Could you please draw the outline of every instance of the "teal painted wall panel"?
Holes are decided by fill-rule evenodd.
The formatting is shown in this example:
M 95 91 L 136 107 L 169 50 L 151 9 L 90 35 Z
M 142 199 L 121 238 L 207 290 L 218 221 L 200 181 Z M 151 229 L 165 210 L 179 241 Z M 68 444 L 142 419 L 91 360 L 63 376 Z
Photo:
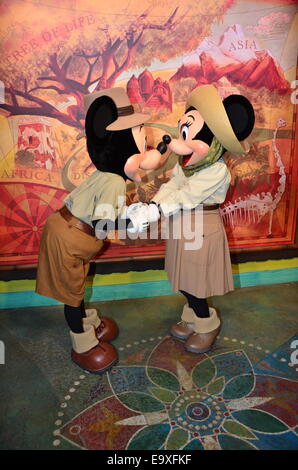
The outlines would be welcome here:
M 173 294 L 170 283 L 165 280 L 160 281 L 156 281 L 125 284 L 118 284 L 87 287 L 85 297 L 86 301 L 92 302 L 151 297 L 169 295 Z M 294 282 L 298 282 L 298 268 L 290 268 L 277 270 L 248 272 L 233 275 L 235 288 L 241 288 L 262 285 L 268 285 Z M 9 292 L 0 294 L 0 308 L 20 308 L 38 306 L 59 305 L 60 302 L 37 294 L 33 291 L 23 291 L 19 292 Z

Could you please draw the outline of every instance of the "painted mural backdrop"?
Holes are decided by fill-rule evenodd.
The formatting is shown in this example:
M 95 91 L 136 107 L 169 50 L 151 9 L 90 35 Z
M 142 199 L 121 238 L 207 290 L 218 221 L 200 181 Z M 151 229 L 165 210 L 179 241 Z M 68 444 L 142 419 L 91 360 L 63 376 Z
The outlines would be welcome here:
M 0 201 L 1 264 L 36 263 L 42 226 L 50 213 L 61 206 L 67 193 L 94 171 L 87 153 L 85 141 L 76 138 L 84 126 L 83 95 L 112 86 L 125 86 L 135 108 L 151 113 L 148 128 L 149 144 L 156 146 L 165 131 L 175 135 L 188 93 L 201 84 L 215 84 L 223 98 L 232 93 L 242 93 L 251 100 L 256 112 L 256 125 L 251 140 L 251 150 L 247 156 L 227 155 L 226 160 L 233 176 L 227 199 L 221 208 L 231 248 L 292 244 L 294 238 L 297 203 L 297 155 L 295 161 L 295 104 L 297 100 L 297 1 L 281 1 L 215 0 L 194 1 L 180 0 L 112 0 L 106 1 L 76 0 L 13 1 L 3 0 L 0 4 L 1 21 L 0 106 Z M 165 167 L 154 173 L 144 174 L 142 184 L 137 187 L 128 183 L 127 202 L 148 201 L 169 177 L 177 157 L 171 154 Z M 135 255 L 155 255 L 164 253 L 164 242 L 147 240 L 134 241 L 110 240 L 101 258 L 111 258 Z

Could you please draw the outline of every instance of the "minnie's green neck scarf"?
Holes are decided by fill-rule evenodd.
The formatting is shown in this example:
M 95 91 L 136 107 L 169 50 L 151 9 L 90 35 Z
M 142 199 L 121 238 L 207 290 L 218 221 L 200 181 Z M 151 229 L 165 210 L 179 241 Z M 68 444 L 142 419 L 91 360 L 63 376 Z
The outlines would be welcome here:
M 220 142 L 214 137 L 211 144 L 210 148 L 206 156 L 202 160 L 198 162 L 193 165 L 187 166 L 182 166 L 183 160 L 183 156 L 179 156 L 179 163 L 186 177 L 190 177 L 195 173 L 213 164 L 222 156 L 224 148 Z

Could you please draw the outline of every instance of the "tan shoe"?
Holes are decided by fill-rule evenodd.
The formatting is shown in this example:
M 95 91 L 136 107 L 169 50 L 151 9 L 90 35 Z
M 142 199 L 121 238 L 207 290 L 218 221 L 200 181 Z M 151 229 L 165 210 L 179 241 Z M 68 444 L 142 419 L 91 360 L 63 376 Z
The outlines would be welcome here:
M 181 321 L 173 325 L 170 329 L 170 334 L 175 337 L 179 339 L 185 340 L 190 337 L 189 336 L 193 334 L 194 330 L 194 323 L 196 316 L 193 310 L 186 304 L 183 309 L 182 315 L 181 317 Z
M 85 327 L 89 325 L 93 325 L 94 326 L 97 339 L 100 341 L 108 342 L 113 340 L 118 337 L 119 331 L 118 326 L 115 321 L 111 318 L 105 317 L 99 317 L 96 309 L 85 309 L 86 316 L 83 320 L 83 326 Z
M 221 322 L 214 308 L 209 308 L 210 317 L 206 318 L 202 318 L 196 317 L 194 328 L 194 332 L 188 339 L 185 344 L 185 349 L 190 352 L 197 353 L 204 353 L 210 350 L 218 335 L 220 330 Z
M 108 370 L 117 362 L 118 358 L 117 350 L 110 343 L 98 341 L 96 337 L 95 330 L 92 325 L 89 325 L 83 328 L 86 330 L 82 333 L 75 333 L 71 331 L 70 332 L 72 343 L 71 358 L 78 366 L 87 371 L 96 374 L 105 372 Z

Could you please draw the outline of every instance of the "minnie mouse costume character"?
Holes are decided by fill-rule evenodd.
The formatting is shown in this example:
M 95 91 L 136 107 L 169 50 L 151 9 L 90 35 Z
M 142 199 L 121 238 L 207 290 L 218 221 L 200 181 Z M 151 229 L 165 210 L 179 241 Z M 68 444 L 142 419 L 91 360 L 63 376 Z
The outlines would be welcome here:
M 117 336 L 118 328 L 114 320 L 104 317 L 99 317 L 95 309 L 84 309 L 84 287 L 89 268 L 89 262 L 102 248 L 104 239 L 111 228 L 117 229 L 120 220 L 125 219 L 125 226 L 131 232 L 142 232 L 148 227 L 148 221 L 156 221 L 160 217 L 157 207 L 148 209 L 141 217 L 134 216 L 134 208 L 125 208 L 126 194 L 126 178 L 140 182 L 139 169 L 153 169 L 159 165 L 166 150 L 165 142 L 161 142 L 157 149 L 146 151 L 146 136 L 143 123 L 151 116 L 135 112 L 124 89 L 120 88 L 108 89 L 85 96 L 84 103 L 87 111 L 85 126 L 88 153 L 97 170 L 67 196 L 61 209 L 50 215 L 43 229 L 40 247 L 36 288 L 38 294 L 53 298 L 63 303 L 65 318 L 69 326 L 72 344 L 71 359 L 83 369 L 93 373 L 104 372 L 113 366 L 118 359 L 117 350 L 109 342 Z
M 179 137 L 169 142 L 169 147 L 179 158 L 169 182 L 163 184 L 153 199 L 163 215 L 169 217 L 169 237 L 166 248 L 165 268 L 174 291 L 183 293 L 187 300 L 182 313 L 181 321 L 171 327 L 170 334 L 182 340 L 186 340 L 185 347 L 187 351 L 198 353 L 208 352 L 219 333 L 221 321 L 215 309 L 208 306 L 206 298 L 216 295 L 222 295 L 234 289 L 230 256 L 226 234 L 219 212 L 219 205 L 224 202 L 231 178 L 229 171 L 222 157 L 226 151 L 238 154 L 248 153 L 249 145 L 245 140 L 250 134 L 254 125 L 254 111 L 249 101 L 241 95 L 230 95 L 222 101 L 216 88 L 211 85 L 204 85 L 195 89 L 189 96 L 184 114 L 178 124 Z M 203 204 L 203 243 L 200 249 L 185 249 L 188 240 L 183 234 L 179 239 L 173 236 L 174 219 L 180 218 L 180 226 L 186 223 L 187 212 L 191 211 L 191 223 L 195 225 L 195 210 Z

